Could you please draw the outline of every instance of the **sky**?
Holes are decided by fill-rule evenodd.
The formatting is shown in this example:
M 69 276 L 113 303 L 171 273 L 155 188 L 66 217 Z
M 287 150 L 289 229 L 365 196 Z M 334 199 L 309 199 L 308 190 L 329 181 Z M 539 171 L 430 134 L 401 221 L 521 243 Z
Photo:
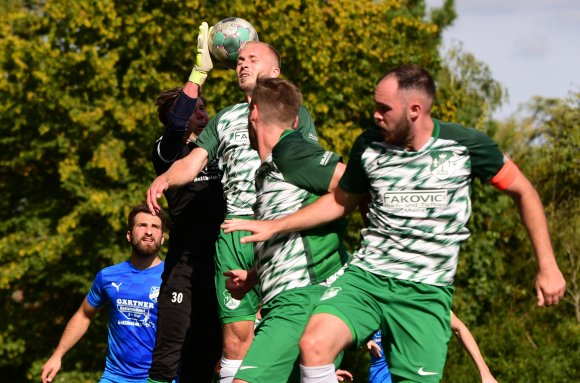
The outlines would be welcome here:
M 503 119 L 513 114 L 521 104 L 529 102 L 533 96 L 560 98 L 566 98 L 570 91 L 580 91 L 580 0 L 455 0 L 457 17 L 452 26 L 445 30 L 443 36 L 444 40 L 443 53 L 454 41 L 462 42 L 464 50 L 473 54 L 477 59 L 490 67 L 493 78 L 507 88 L 510 100 L 493 116 L 498 119 Z M 444 0 L 427 0 L 428 7 L 441 6 Z

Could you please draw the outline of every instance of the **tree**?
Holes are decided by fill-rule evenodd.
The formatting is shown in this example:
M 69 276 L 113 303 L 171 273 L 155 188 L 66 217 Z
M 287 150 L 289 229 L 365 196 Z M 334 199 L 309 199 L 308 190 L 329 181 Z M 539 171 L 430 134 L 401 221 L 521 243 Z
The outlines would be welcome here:
M 148 157 L 153 141 L 163 131 L 155 116 L 154 99 L 161 90 L 181 85 L 192 68 L 198 26 L 202 20 L 212 24 L 225 17 L 235 15 L 253 22 L 262 40 L 275 46 L 282 53 L 284 76 L 299 84 L 325 147 L 347 156 L 351 143 L 362 130 L 372 125 L 373 85 L 384 71 L 401 63 L 416 63 L 428 68 L 438 81 L 442 101 L 435 108 L 436 117 L 452 118 L 484 130 L 496 129 L 488 117 L 501 98 L 490 74 L 482 64 L 460 52 L 450 60 L 439 56 L 442 31 L 456 18 L 452 0 L 428 14 L 423 0 L 314 0 L 249 1 L 173 0 L 126 2 L 107 0 L 13 0 L 2 3 L 0 30 L 0 186 L 4 197 L 0 202 L 0 295 L 4 314 L 0 319 L 0 368 L 3 377 L 17 381 L 37 381 L 41 365 L 56 344 L 66 321 L 79 305 L 98 269 L 125 259 L 129 251 L 124 238 L 126 216 L 131 206 L 141 200 L 154 174 Z M 457 303 L 470 319 L 486 313 L 471 298 L 476 296 L 484 308 L 499 310 L 493 299 L 510 303 L 495 276 L 530 268 L 527 254 L 509 267 L 504 256 L 521 243 L 522 229 L 509 218 L 508 199 L 486 212 L 486 206 L 474 214 L 474 225 L 486 229 L 467 245 L 483 252 L 460 268 Z M 68 378 L 75 381 L 92 380 L 101 370 L 106 344 L 105 315 L 100 314 L 85 339 L 64 360 Z M 213 112 L 240 99 L 232 71 L 215 69 L 203 88 Z M 515 282 L 509 289 L 519 300 L 514 305 L 526 300 L 528 290 Z M 475 196 L 485 202 L 497 198 L 485 189 L 475 188 Z M 360 223 L 349 231 L 351 247 L 357 240 Z M 482 331 L 489 331 L 491 315 L 483 315 Z M 354 371 L 360 381 L 367 366 L 360 364 Z M 361 353 L 347 357 L 355 361 Z M 489 266 L 497 266 L 493 276 Z
M 545 206 L 556 252 L 564 266 L 568 283 L 569 302 L 574 308 L 576 321 L 580 324 L 580 288 L 578 279 L 580 268 L 580 249 L 577 240 L 580 223 L 580 203 L 579 199 L 580 181 L 580 129 L 580 92 L 571 92 L 566 99 L 535 97 L 522 109 L 526 116 L 514 131 L 519 142 L 514 148 L 513 157 L 521 159 L 522 165 L 534 180 Z M 533 149 L 531 154 L 529 148 Z
M 480 61 L 465 49 L 461 43 L 455 42 L 445 54 L 443 60 L 443 66 L 438 79 L 439 84 L 437 105 L 440 109 L 439 118 L 448 121 L 455 121 L 469 127 L 476 127 L 487 132 L 493 124 L 492 115 L 508 97 L 507 89 L 493 79 L 491 71 L 488 65 Z
M 535 307 L 535 298 L 532 292 L 536 269 L 532 248 L 519 222 L 515 207 L 509 199 L 488 187 L 474 186 L 474 212 L 470 226 L 474 233 L 464 247 L 455 284 L 457 289 L 454 304 L 459 315 L 465 318 L 479 342 L 483 353 L 498 381 L 512 381 L 571 382 L 577 380 L 578 369 L 574 361 L 579 358 L 578 276 L 579 264 L 577 243 L 579 172 L 578 154 L 580 112 L 579 93 L 573 93 L 566 99 L 549 99 L 535 96 L 519 114 L 498 125 L 495 138 L 536 187 L 544 204 L 557 259 L 567 281 L 568 288 L 566 300 L 556 307 L 544 310 Z M 451 344 L 446 372 L 449 382 L 471 381 L 463 378 L 474 367 L 458 347 Z
M 193 63 L 198 24 L 203 20 L 212 24 L 225 17 L 235 15 L 252 21 L 262 39 L 282 51 L 284 75 L 299 84 L 316 122 L 324 145 L 345 155 L 352 139 L 371 123 L 372 98 L 370 93 L 378 76 L 389 67 L 405 62 L 415 62 L 438 72 L 440 59 L 437 51 L 443 29 L 453 19 L 452 1 L 446 1 L 446 11 L 428 18 L 423 0 L 357 1 L 338 0 L 318 1 L 195 1 L 181 2 L 173 0 L 132 2 L 77 0 L 15 0 L 3 3 L 0 30 L 0 130 L 0 185 L 3 192 L 0 235 L 0 294 L 5 315 L 0 320 L 0 367 L 5 377 L 20 381 L 37 379 L 40 366 L 55 345 L 66 322 L 81 301 L 98 269 L 126 258 L 128 249 L 123 237 L 126 216 L 131 206 L 141 200 L 153 175 L 148 153 L 161 128 L 156 119 L 153 101 L 160 90 L 181 85 Z M 99 318 L 84 341 L 65 358 L 64 371 L 101 371 L 103 360 L 92 356 L 105 354 L 104 316 Z M 204 90 L 214 111 L 242 97 L 234 83 L 234 71 L 214 70 Z M 42 333 L 42 339 L 29 336 Z

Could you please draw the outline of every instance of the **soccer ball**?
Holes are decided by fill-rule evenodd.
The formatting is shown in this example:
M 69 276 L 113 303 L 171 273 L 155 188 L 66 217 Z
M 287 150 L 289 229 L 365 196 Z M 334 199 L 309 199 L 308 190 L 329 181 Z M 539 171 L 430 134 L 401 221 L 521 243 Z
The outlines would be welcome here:
M 213 26 L 208 38 L 208 47 L 211 55 L 214 62 L 231 69 L 235 68 L 237 64 L 237 60 L 239 52 L 246 42 L 251 41 L 258 41 L 258 34 L 252 25 L 247 21 L 243 19 L 234 17 L 230 17 L 222 20 Z

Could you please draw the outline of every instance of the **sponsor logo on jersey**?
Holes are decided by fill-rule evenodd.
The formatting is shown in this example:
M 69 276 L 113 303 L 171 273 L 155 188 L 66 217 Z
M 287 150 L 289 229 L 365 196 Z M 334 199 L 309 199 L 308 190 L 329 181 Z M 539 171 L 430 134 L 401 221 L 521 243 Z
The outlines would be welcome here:
M 117 321 L 119 325 L 136 326 L 155 327 L 153 321 L 151 321 L 151 311 L 155 306 L 153 302 L 145 302 L 140 300 L 124 299 L 119 298 L 116 301 L 117 310 L 128 320 Z
M 237 300 L 233 298 L 227 290 L 224 290 L 223 294 L 224 296 L 224 303 L 227 308 L 231 310 L 238 308 L 241 302 L 240 300 Z
M 117 285 L 115 282 L 111 282 L 111 285 L 116 288 L 116 291 L 119 292 L 119 290 L 122 284 L 122 282 Z
M 157 302 L 160 290 L 160 287 L 156 286 L 151 286 L 149 296 L 150 300 L 156 303 Z
M 433 175 L 442 180 L 447 178 L 453 174 L 455 169 L 455 158 L 454 154 L 450 151 L 435 151 L 431 153 L 432 161 L 430 168 Z
M 124 299 L 120 298 L 116 300 L 116 302 L 118 306 L 130 307 L 127 311 L 136 311 L 134 312 L 142 311 L 141 308 L 145 309 L 154 308 L 154 303 L 142 301 L 140 300 Z M 124 310 L 119 310 L 122 311 Z
M 249 134 L 246 130 L 245 132 L 235 132 L 233 133 L 232 142 L 239 144 L 249 144 Z
M 194 178 L 194 182 L 206 181 L 215 180 L 220 180 L 221 178 L 219 171 L 218 165 L 216 161 L 212 161 L 211 163 L 204 168 L 198 176 Z
M 325 166 L 327 165 L 332 155 L 332 152 L 328 151 L 326 151 L 322 157 L 320 161 L 320 165 Z
M 430 208 L 444 208 L 447 204 L 447 190 L 423 190 L 425 191 L 394 192 L 385 192 L 382 197 L 383 205 L 384 206 L 389 209 L 402 209 L 411 211 L 422 210 Z
M 323 301 L 334 297 L 343 289 L 340 287 L 329 287 L 324 293 L 320 299 L 320 301 Z

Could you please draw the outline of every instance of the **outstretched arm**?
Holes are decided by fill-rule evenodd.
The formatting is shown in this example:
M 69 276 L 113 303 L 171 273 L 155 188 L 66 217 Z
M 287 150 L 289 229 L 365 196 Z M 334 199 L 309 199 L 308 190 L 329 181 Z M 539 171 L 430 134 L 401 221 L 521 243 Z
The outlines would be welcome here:
M 173 163 L 169 170 L 157 177 L 150 186 L 146 194 L 147 204 L 152 214 L 156 214 L 160 209 L 157 200 L 160 198 L 164 191 L 171 187 L 184 185 L 194 180 L 195 178 L 207 164 L 208 152 L 201 148 L 196 148 L 186 157 Z M 208 38 L 210 31 L 206 22 L 204 22 L 200 25 L 197 43 L 196 61 L 188 80 L 183 89 L 184 93 L 191 98 L 197 98 L 201 87 L 205 81 L 209 72 L 213 69 L 213 65 L 208 48 Z
M 328 190 L 329 193 L 333 193 L 338 187 L 338 185 L 346 169 L 346 165 L 344 163 L 340 162 L 336 164 L 336 165 Z
M 296 212 L 278 219 L 267 221 L 235 220 L 226 220 L 222 226 L 226 233 L 241 230 L 252 231 L 253 235 L 241 238 L 241 243 L 258 242 L 268 240 L 273 236 L 280 233 L 299 231 L 316 227 L 331 222 L 348 214 L 357 206 L 364 194 L 354 194 L 348 193 L 337 187 L 333 193 L 326 194 L 310 205 L 303 208 Z
M 65 328 L 62 336 L 57 347 L 47 362 L 43 365 L 42 369 L 41 378 L 43 383 L 51 382 L 60 369 L 62 358 L 82 337 L 86 332 L 93 317 L 94 317 L 98 310 L 90 305 L 86 297 L 77 311 L 72 317 Z
M 452 311 L 451 314 L 451 328 L 454 334 L 468 352 L 471 357 L 477 366 L 483 383 L 497 383 L 497 382 L 491 373 L 485 361 L 473 336 L 466 326 L 458 319 Z
M 195 112 L 196 106 L 198 101 L 197 96 L 193 96 L 192 88 L 198 87 L 196 83 L 187 82 L 178 95 L 173 101 L 169 114 L 163 122 L 165 127 L 163 136 L 155 142 L 152 153 L 153 163 L 157 176 L 167 171 L 171 165 L 176 160 L 186 144 L 186 135 L 191 136 L 192 131 L 188 129 L 190 119 Z M 165 108 L 168 101 L 159 101 L 159 98 L 157 104 Z M 166 117 L 159 116 L 164 119 Z M 160 95 L 164 95 L 165 92 Z
M 537 192 L 533 186 L 525 176 L 516 168 L 517 175 L 512 183 L 504 191 L 510 195 L 517 205 L 522 222 L 527 231 L 536 255 L 538 269 L 535 287 L 536 287 L 538 306 L 548 306 L 556 304 L 563 299 L 566 288 L 566 283 L 562 274 L 558 267 L 553 251 L 549 235 L 546 217 L 544 211 L 541 201 Z
M 167 171 L 156 178 L 150 186 L 146 195 L 148 207 L 152 214 L 156 214 L 160 209 L 159 205 L 157 201 L 161 196 L 163 192 L 171 187 L 181 186 L 193 181 L 201 171 L 207 164 L 208 153 L 205 149 L 198 147 L 190 152 L 187 156 L 173 163 Z

